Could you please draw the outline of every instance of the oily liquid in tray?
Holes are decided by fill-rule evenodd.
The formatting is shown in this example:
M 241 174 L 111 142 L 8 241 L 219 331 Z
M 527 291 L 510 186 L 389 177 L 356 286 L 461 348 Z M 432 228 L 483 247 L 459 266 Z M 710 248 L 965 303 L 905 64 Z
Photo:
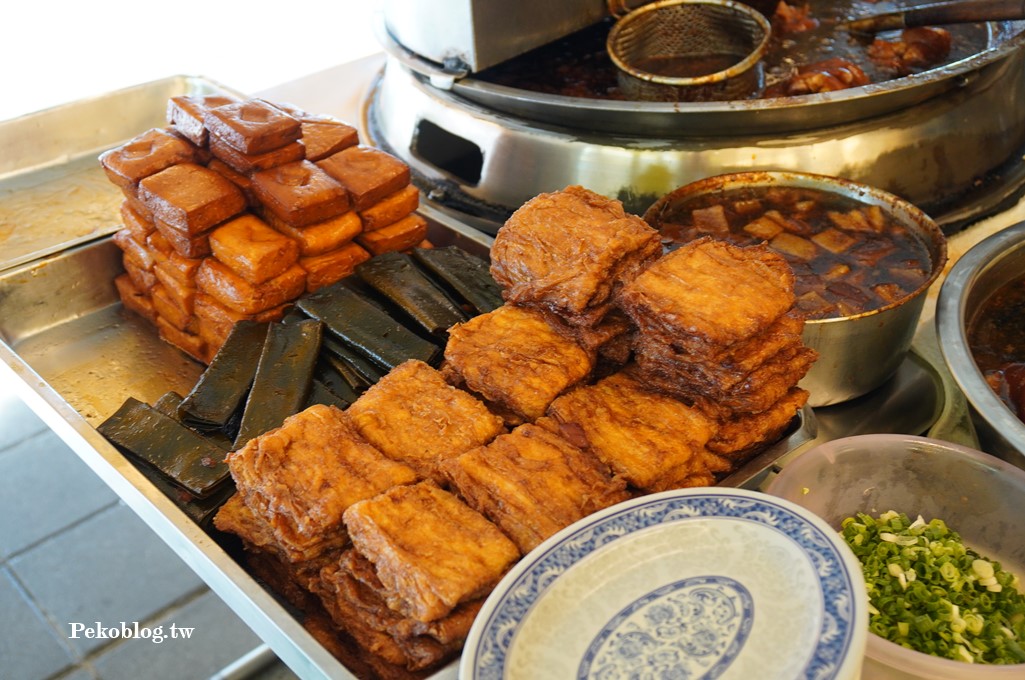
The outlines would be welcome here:
M 703 195 L 667 205 L 656 218 L 649 217 L 669 248 L 706 235 L 744 246 L 766 243 L 786 258 L 796 276 L 795 289 L 797 304 L 809 320 L 849 316 L 873 310 L 898 302 L 921 287 L 931 274 L 931 260 L 927 248 L 917 235 L 885 214 L 882 208 L 814 189 L 782 188 L 751 188 Z
M 1014 411 L 1019 419 L 1025 422 L 1025 275 L 1004 285 L 985 301 L 969 328 L 968 343 L 976 363 L 990 385 L 1001 399 Z

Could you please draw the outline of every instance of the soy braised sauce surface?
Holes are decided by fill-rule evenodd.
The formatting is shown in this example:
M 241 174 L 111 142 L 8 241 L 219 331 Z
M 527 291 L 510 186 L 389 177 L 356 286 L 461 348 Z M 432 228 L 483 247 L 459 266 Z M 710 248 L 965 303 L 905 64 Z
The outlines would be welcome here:
M 606 51 L 606 38 L 616 20 L 609 18 L 592 26 L 483 71 L 476 75 L 479 80 L 518 89 L 546 94 L 595 99 L 625 100 L 617 84 L 617 70 Z M 846 30 L 837 28 L 837 24 L 844 20 L 897 9 L 898 3 L 860 0 L 808 0 L 791 5 L 802 9 L 806 5 L 815 25 L 810 29 L 797 32 L 783 32 L 775 29 L 764 59 L 766 89 L 795 75 L 800 67 L 832 59 L 841 59 L 857 66 L 868 76 L 869 82 L 885 82 L 901 75 L 872 61 L 868 54 L 868 41 L 851 36 Z M 981 52 L 989 44 L 989 33 L 986 24 L 966 24 L 943 27 L 950 33 L 951 47 L 948 55 L 930 68 L 946 65 Z M 880 40 L 900 40 L 900 32 L 879 33 Z M 900 7 L 909 7 L 933 1 L 899 3 Z
M 969 346 L 976 363 L 990 385 L 1021 420 L 1025 421 L 1025 276 L 1021 276 L 1000 288 L 984 302 L 968 330 Z
M 785 257 L 795 273 L 797 303 L 809 320 L 849 316 L 877 309 L 900 301 L 921 287 L 931 274 L 931 259 L 927 247 L 915 233 L 886 214 L 881 207 L 819 190 L 771 187 L 730 190 L 722 193 L 709 193 L 666 205 L 657 218 L 648 217 L 669 249 L 706 235 L 744 246 L 765 243 Z

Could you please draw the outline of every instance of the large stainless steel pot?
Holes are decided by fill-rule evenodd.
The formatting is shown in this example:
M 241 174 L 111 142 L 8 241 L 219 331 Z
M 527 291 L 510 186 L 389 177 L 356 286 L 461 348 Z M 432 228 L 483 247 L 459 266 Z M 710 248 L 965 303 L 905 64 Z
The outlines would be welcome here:
M 938 337 L 944 359 L 955 381 L 966 396 L 983 450 L 1001 457 L 1025 469 L 1025 426 L 994 392 L 985 380 L 972 355 L 966 334 L 982 303 L 1002 286 L 1025 273 L 1025 221 L 1004 229 L 978 243 L 957 261 L 945 279 L 937 301 L 936 320 Z
M 645 213 L 645 221 L 659 229 L 661 215 L 677 213 L 700 198 L 712 195 L 726 202 L 732 196 L 774 187 L 806 188 L 880 207 L 890 220 L 906 228 L 918 237 L 929 253 L 931 267 L 929 277 L 916 290 L 897 302 L 850 316 L 806 321 L 802 338 L 806 345 L 818 351 L 820 356 L 799 385 L 810 392 L 809 404 L 814 407 L 836 404 L 867 394 L 891 377 L 903 361 L 911 345 L 929 288 L 943 270 L 946 260 L 946 239 L 934 221 L 912 204 L 877 188 L 837 178 L 805 173 L 779 172 L 750 172 L 710 177 L 681 187 L 660 199 Z
M 390 58 L 368 101 L 367 126 L 373 141 L 402 157 L 438 201 L 469 214 L 486 216 L 499 224 L 509 212 L 539 193 L 577 183 L 624 202 L 628 210 L 639 213 L 671 189 L 713 174 L 754 170 L 804 171 L 843 177 L 882 188 L 920 206 L 951 230 L 993 210 L 1022 184 L 1020 159 L 1025 143 L 1025 53 L 1022 21 L 991 24 L 990 48 L 974 57 L 919 75 L 845 91 L 780 99 L 680 104 L 604 101 L 531 93 L 433 71 L 383 32 L 381 38 Z

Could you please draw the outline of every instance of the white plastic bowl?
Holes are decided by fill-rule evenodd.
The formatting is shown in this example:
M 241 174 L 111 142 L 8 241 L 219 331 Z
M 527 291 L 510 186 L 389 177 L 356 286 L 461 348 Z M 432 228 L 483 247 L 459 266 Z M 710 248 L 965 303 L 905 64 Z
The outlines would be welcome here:
M 1004 568 L 1017 573 L 1025 584 L 1025 532 L 1021 531 L 1025 497 L 1025 472 L 993 456 L 969 448 L 929 438 L 895 434 L 873 434 L 848 437 L 821 444 L 801 454 L 787 464 L 766 489 L 768 493 L 794 502 L 814 512 L 838 531 L 843 518 L 862 512 L 876 516 L 890 509 L 927 519 L 940 518 L 960 534 L 966 544 L 985 556 L 999 560 Z M 1005 680 L 1025 678 L 1025 665 L 975 665 L 944 659 L 904 648 L 875 635 L 868 635 L 863 680 Z

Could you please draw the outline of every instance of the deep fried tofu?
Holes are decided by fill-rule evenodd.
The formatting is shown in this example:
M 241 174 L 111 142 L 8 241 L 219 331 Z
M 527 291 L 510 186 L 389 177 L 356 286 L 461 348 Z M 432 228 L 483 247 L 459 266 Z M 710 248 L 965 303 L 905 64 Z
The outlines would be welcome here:
M 793 387 L 767 409 L 761 412 L 750 414 L 743 414 L 719 422 L 716 433 L 708 443 L 708 450 L 734 461 L 741 461 L 760 448 L 775 442 L 779 439 L 807 401 L 809 394 L 804 389 Z
M 562 335 L 549 324 L 541 312 L 507 304 L 451 328 L 445 354 L 447 369 L 455 373 L 468 388 L 499 408 L 525 421 L 531 421 L 543 415 L 551 401 L 568 388 L 585 378 L 593 367 L 593 358 L 573 340 Z
M 209 236 L 212 255 L 252 285 L 260 284 L 280 274 L 298 261 L 299 247 L 297 242 L 272 228 L 253 214 L 244 214 L 226 222 L 212 230 Z
M 492 523 L 455 496 L 429 480 L 413 485 L 395 487 L 375 497 L 352 505 L 344 514 L 344 521 L 355 548 L 373 564 L 390 608 L 419 621 L 430 622 L 446 616 L 459 605 L 480 598 L 489 592 L 520 555 L 516 546 Z
M 624 480 L 613 479 L 608 467 L 593 456 L 571 445 L 559 435 L 532 424 L 523 424 L 508 434 L 500 435 L 490 444 L 469 451 L 443 464 L 443 469 L 460 495 L 471 506 L 497 524 L 525 554 L 551 535 L 581 518 L 606 507 L 629 498 Z
M 479 599 L 460 605 L 448 615 L 435 621 L 427 623 L 408 618 L 389 608 L 380 582 L 371 563 L 354 550 L 346 550 L 336 563 L 324 568 L 314 589 L 337 626 L 348 633 L 367 651 L 409 670 L 419 670 L 433 667 L 459 650 L 482 603 Z
M 745 248 L 707 238 L 701 238 L 687 243 L 658 260 L 624 288 L 618 298 L 620 306 L 643 332 L 655 334 L 684 351 L 698 353 L 716 352 L 764 331 L 794 306 L 793 273 L 783 258 L 762 245 Z
M 710 356 L 677 351 L 674 347 L 658 337 L 640 335 L 635 339 L 634 348 L 639 365 L 677 378 L 681 383 L 680 392 L 685 394 L 698 393 L 712 399 L 721 400 L 732 391 L 756 391 L 760 386 L 759 380 L 768 375 L 766 365 L 776 362 L 781 369 L 787 365 L 778 363 L 785 358 L 797 357 L 800 349 L 804 347 L 801 334 L 804 323 L 801 314 L 787 313 L 764 332 Z M 795 373 L 801 364 L 795 363 L 790 365 L 798 379 L 805 373 Z
M 424 476 L 442 481 L 437 466 L 444 460 L 455 457 L 473 448 L 486 444 L 504 430 L 502 419 L 492 414 L 483 403 L 468 393 L 449 385 L 437 370 L 419 360 L 409 360 L 395 368 L 360 396 L 346 411 L 361 435 L 392 459 L 405 463 Z
M 260 204 L 252 189 L 252 181 L 249 176 L 238 171 L 223 161 L 217 158 L 213 158 L 207 164 L 208 168 L 220 174 L 237 186 L 242 192 L 246 199 L 248 207 L 255 208 Z
M 360 436 L 342 411 L 331 406 L 315 405 L 286 419 L 282 426 L 250 440 L 242 449 L 229 453 L 227 459 L 229 468 L 239 490 L 250 509 L 270 525 L 279 545 L 291 555 L 308 558 L 329 548 L 344 545 L 347 539 L 342 520 L 343 512 L 353 504 L 397 485 L 413 483 L 417 478 L 414 470 L 387 458 Z
M 559 192 L 540 194 L 517 209 L 498 232 L 491 250 L 491 272 L 497 282 L 504 287 L 504 296 L 508 302 L 548 307 L 557 314 L 590 326 L 605 314 L 615 292 L 657 258 L 663 252 L 659 234 L 640 218 L 626 213 L 620 203 L 578 186 L 571 186 Z
M 131 233 L 127 228 L 123 228 L 113 234 L 112 240 L 135 265 L 147 271 L 152 270 L 154 263 L 154 259 L 150 250 L 144 245 L 135 240 Z
M 716 431 L 715 423 L 698 410 L 672 397 L 649 390 L 643 382 L 628 372 L 619 372 L 590 386 L 578 388 L 555 400 L 548 410 L 549 421 L 569 442 L 593 454 L 635 487 L 647 491 L 667 489 L 669 481 L 682 478 L 693 472 L 706 472 L 709 465 L 717 465 L 717 460 L 710 460 L 705 447 Z

